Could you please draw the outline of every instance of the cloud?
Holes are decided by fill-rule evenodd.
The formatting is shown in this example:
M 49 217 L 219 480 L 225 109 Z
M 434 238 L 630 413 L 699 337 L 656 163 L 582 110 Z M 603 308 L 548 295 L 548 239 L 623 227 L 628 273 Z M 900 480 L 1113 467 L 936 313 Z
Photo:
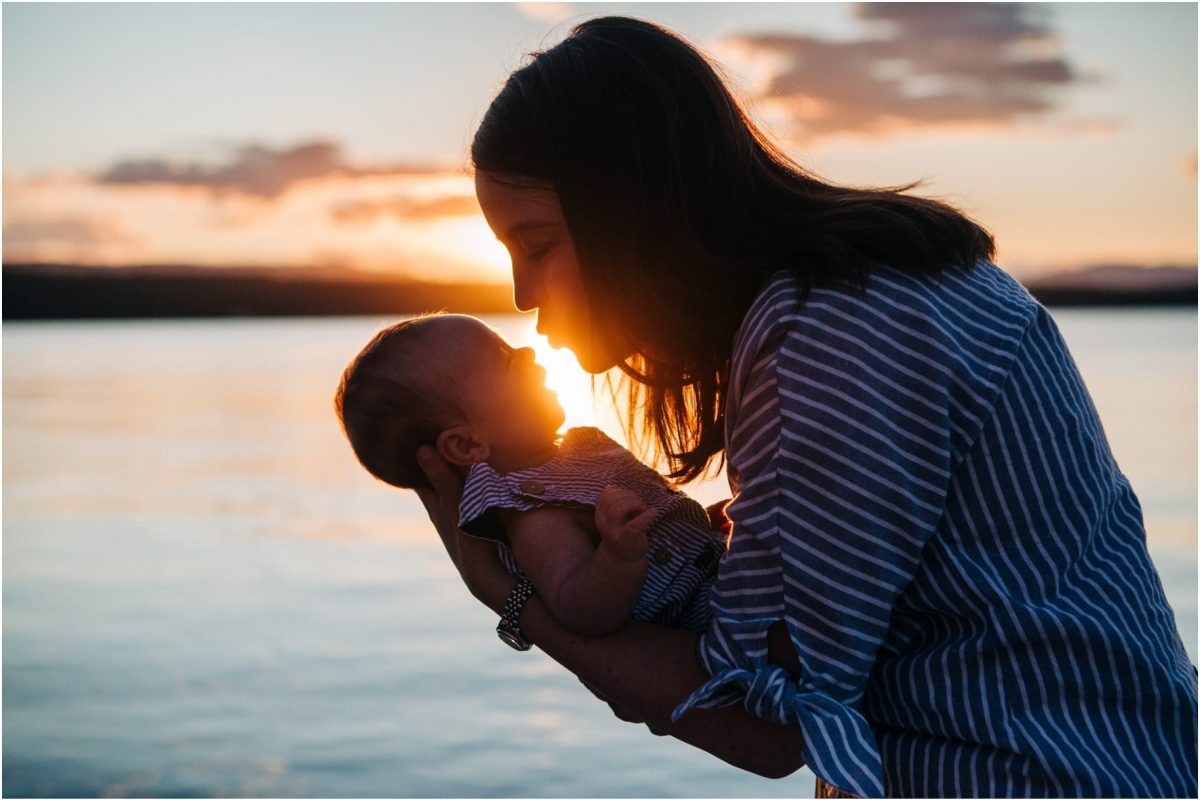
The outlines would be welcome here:
M 728 44 L 776 66 L 772 76 L 758 91 L 758 99 L 784 108 L 800 126 L 802 138 L 813 139 L 840 133 L 879 134 L 899 129 L 973 125 L 1008 126 L 1047 115 L 1057 108 L 1055 94 L 1063 88 L 1093 80 L 1063 58 L 1058 38 L 1047 22 L 1042 9 L 1024 3 L 873 3 L 856 5 L 855 14 L 874 36 L 853 41 L 832 41 L 804 35 L 744 35 L 732 37 Z
M 3 226 L 3 262 L 8 263 L 22 262 L 69 261 L 101 262 L 126 256 L 142 245 L 142 240 L 130 232 L 121 220 L 112 216 L 87 217 L 83 216 L 60 216 L 51 218 L 6 221 Z
M 557 24 L 569 19 L 575 12 L 571 4 L 562 2 L 519 2 L 515 4 L 520 14 L 536 21 Z
M 165 185 L 200 188 L 215 193 L 235 192 L 264 199 L 273 199 L 301 181 L 333 177 L 352 178 L 382 176 L 437 174 L 446 171 L 441 167 L 422 165 L 363 166 L 348 164 L 339 144 L 325 139 L 277 149 L 257 144 L 234 147 L 225 163 L 209 164 L 152 159 L 119 161 L 95 177 L 98 183 L 112 185 Z
M 382 217 L 391 217 L 410 220 L 424 220 L 478 215 L 481 211 L 474 195 L 449 195 L 430 199 L 416 199 L 404 197 L 397 197 L 379 200 L 362 200 L 342 203 L 333 207 L 331 217 L 339 223 L 360 224 L 372 222 Z
M 296 267 L 340 264 L 361 269 L 433 275 L 439 280 L 468 279 L 503 280 L 509 269 L 507 255 L 489 230 L 473 198 L 473 179 L 459 170 L 419 175 L 404 174 L 351 178 L 332 178 L 302 182 L 271 201 L 241 193 L 215 198 L 213 190 L 169 184 L 131 189 L 96 182 L 92 175 L 29 179 L 4 176 L 5 257 L 11 262 L 105 265 L 192 265 L 199 266 Z M 343 217 L 404 214 L 404 223 L 372 225 L 336 220 L 332 211 L 346 205 Z

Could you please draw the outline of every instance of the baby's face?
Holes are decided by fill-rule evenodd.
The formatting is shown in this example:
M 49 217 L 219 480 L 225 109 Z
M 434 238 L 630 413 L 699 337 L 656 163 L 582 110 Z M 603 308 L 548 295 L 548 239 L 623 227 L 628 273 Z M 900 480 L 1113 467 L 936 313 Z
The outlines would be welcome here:
M 494 452 L 516 459 L 541 452 L 554 441 L 566 418 L 555 393 L 545 387 L 546 370 L 535 362 L 533 350 L 527 348 L 515 349 L 487 325 L 472 317 L 453 315 L 431 319 L 426 323 L 435 326 L 428 334 L 428 347 L 421 358 L 439 385 L 458 398 L 460 407 L 478 436 L 489 444 Z

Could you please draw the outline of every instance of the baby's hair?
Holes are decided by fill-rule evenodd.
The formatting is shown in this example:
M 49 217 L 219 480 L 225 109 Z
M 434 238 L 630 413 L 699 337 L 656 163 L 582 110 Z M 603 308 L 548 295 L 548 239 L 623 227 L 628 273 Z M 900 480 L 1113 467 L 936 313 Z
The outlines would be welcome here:
M 344 370 L 334 397 L 335 411 L 354 452 L 362 466 L 376 478 L 399 488 L 432 488 L 416 459 L 416 449 L 422 445 L 433 445 L 455 411 L 450 396 L 442 396 L 422 378 L 422 373 L 412 361 L 429 326 L 420 323 L 442 314 L 428 314 L 396 323 L 378 332 Z

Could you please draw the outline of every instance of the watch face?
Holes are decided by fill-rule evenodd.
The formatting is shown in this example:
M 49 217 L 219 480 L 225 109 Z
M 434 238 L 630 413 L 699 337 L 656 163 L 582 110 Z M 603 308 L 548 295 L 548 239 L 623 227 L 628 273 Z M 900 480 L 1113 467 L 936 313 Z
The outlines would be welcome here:
M 499 638 L 511 647 L 519 651 L 525 651 L 531 648 L 531 644 L 512 631 L 502 628 L 498 628 L 497 631 Z

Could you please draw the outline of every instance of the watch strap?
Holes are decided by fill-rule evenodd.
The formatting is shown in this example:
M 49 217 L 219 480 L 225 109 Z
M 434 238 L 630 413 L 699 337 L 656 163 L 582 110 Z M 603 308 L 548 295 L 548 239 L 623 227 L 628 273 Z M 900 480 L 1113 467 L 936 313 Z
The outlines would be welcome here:
M 506 599 L 496 631 L 500 638 L 515 649 L 524 651 L 530 649 L 531 644 L 522 636 L 519 625 L 519 619 L 522 611 L 529 600 L 535 593 L 533 585 L 528 578 L 523 577 L 510 593 Z

